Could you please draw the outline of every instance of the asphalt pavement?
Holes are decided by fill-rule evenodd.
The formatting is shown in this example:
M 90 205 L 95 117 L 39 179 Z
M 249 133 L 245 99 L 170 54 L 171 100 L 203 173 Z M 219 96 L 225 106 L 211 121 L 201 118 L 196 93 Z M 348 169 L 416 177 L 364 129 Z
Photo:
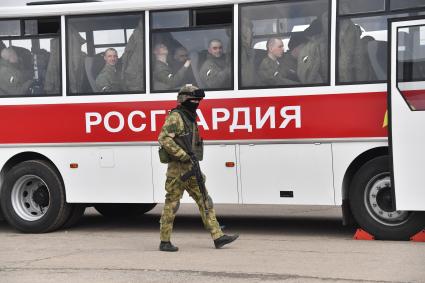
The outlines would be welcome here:
M 181 249 L 177 253 L 166 253 L 158 251 L 159 239 L 159 220 L 162 204 L 144 216 L 134 219 L 107 219 L 90 207 L 78 225 L 69 229 L 46 234 L 23 234 L 16 231 L 5 222 L 0 221 L 0 282 L 183 282 L 394 282 L 425 282 L 425 243 L 386 241 L 360 241 L 352 239 L 354 228 L 341 226 L 341 209 L 327 206 L 310 206 L 216 205 L 218 217 L 226 233 L 239 233 L 241 238 L 220 250 L 215 249 L 208 232 L 204 230 L 196 206 L 189 204 L 181 206 L 175 222 L 172 242 Z

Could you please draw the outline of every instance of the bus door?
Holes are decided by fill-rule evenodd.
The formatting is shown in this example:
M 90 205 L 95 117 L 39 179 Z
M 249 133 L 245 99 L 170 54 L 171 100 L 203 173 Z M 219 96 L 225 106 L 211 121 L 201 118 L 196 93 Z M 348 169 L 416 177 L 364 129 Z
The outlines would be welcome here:
M 392 181 L 395 197 L 395 205 L 397 210 L 425 210 L 425 16 L 421 18 L 399 19 L 388 22 L 391 42 L 390 57 L 390 70 L 391 74 L 388 84 L 389 97 L 388 102 L 388 120 L 389 132 L 389 142 L 392 166 Z

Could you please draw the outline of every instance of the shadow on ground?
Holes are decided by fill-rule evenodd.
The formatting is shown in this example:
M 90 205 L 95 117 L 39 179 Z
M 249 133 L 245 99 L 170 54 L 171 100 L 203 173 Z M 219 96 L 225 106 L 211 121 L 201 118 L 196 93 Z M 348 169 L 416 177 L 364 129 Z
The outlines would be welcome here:
M 320 212 L 318 215 L 309 216 L 297 215 L 252 215 L 248 214 L 230 215 L 219 215 L 218 219 L 225 232 L 245 234 L 264 234 L 269 235 L 278 234 L 305 236 L 351 238 L 355 229 L 354 227 L 343 226 L 342 221 L 339 217 L 329 216 L 320 216 Z M 101 231 L 139 232 L 143 231 L 148 232 L 159 232 L 160 209 L 156 209 L 152 212 L 135 218 L 107 218 L 93 211 L 95 210 L 90 208 L 76 226 L 67 229 L 71 231 L 90 232 L 95 233 Z M 193 231 L 200 231 L 203 227 L 199 214 L 195 212 L 191 213 L 184 212 L 176 217 L 174 227 L 180 231 L 189 233 Z M 0 221 L 0 232 L 17 232 L 4 221 Z

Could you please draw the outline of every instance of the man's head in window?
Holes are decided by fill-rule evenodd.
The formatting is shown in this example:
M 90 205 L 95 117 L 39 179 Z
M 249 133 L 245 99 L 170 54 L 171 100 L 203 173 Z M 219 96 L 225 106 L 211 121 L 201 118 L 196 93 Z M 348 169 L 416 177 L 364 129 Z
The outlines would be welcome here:
M 167 61 L 168 51 L 169 53 L 167 46 L 161 43 L 154 45 L 154 47 L 153 54 L 155 55 L 155 59 L 162 62 L 166 63 Z
M 273 37 L 268 40 L 266 46 L 268 52 L 268 56 L 273 60 L 278 60 L 276 59 L 281 58 L 284 52 L 284 48 L 283 41 L 279 38 L 277 38 Z
M 104 59 L 107 65 L 115 66 L 118 60 L 118 55 L 117 50 L 116 50 L 113 48 L 109 48 L 105 50 L 104 55 Z
M 1 58 L 10 63 L 15 64 L 18 62 L 18 58 L 17 54 L 13 48 L 11 47 L 10 47 L 3 49 L 1 52 Z
M 298 58 L 299 53 L 302 48 L 303 48 L 304 44 L 308 42 L 308 38 L 302 33 L 298 32 L 292 34 L 288 43 L 288 48 L 290 53 L 293 57 Z
M 188 52 L 186 48 L 184 47 L 179 47 L 175 50 L 173 57 L 176 62 L 183 63 L 187 61 L 188 59 Z
M 223 54 L 223 48 L 222 43 L 221 41 L 217 39 L 214 39 L 209 42 L 208 49 L 209 55 L 210 53 L 213 57 L 220 58 Z

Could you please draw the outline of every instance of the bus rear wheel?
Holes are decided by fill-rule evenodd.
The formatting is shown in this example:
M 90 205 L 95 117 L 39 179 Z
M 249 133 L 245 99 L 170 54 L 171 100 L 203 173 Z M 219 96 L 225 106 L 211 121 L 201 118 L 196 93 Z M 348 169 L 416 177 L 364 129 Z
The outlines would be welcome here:
M 98 204 L 94 205 L 95 209 L 101 214 L 106 217 L 114 218 L 135 217 L 140 216 L 153 209 L 156 205 L 156 203 L 129 204 L 127 203 L 125 204 Z
M 354 217 L 361 228 L 373 235 L 378 239 L 395 240 L 407 240 L 415 234 L 425 227 L 425 216 L 424 212 L 403 211 L 397 211 L 393 209 L 393 200 L 390 177 L 388 156 L 381 156 L 373 159 L 364 164 L 357 172 L 354 177 L 351 184 L 349 194 L 349 203 Z
M 69 216 L 72 207 L 66 203 L 64 186 L 57 171 L 47 162 L 42 160 L 31 160 L 22 162 L 16 165 L 7 172 L 2 188 L 0 198 L 2 211 L 7 222 L 18 230 L 27 233 L 41 233 L 53 231 L 59 228 L 66 220 Z

